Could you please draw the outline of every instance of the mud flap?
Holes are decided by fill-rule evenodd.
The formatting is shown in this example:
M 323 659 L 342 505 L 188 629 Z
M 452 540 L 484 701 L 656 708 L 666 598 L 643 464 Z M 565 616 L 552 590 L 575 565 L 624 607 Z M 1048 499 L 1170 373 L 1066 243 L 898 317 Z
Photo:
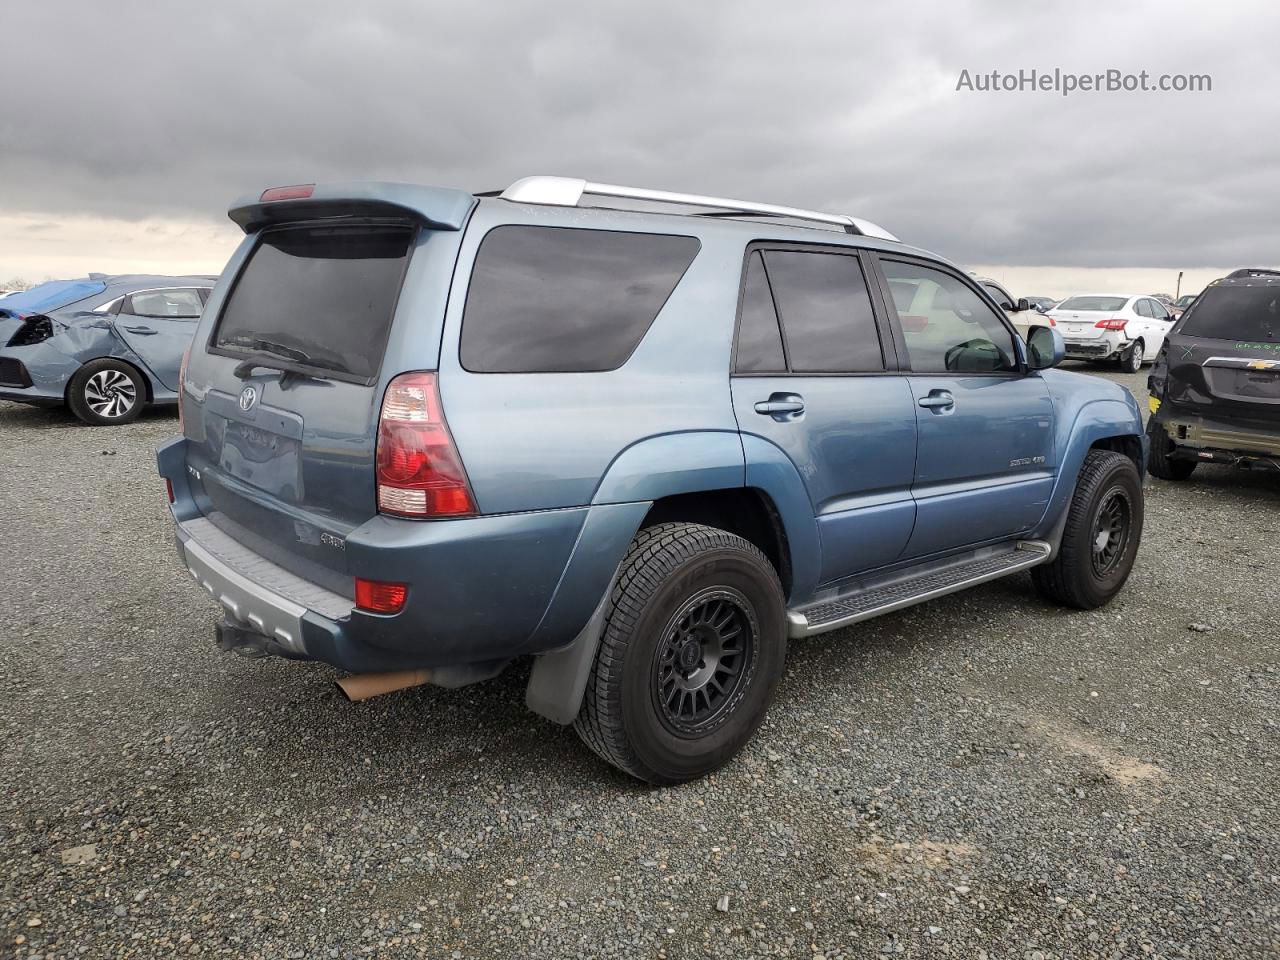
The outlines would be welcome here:
M 570 725 L 580 710 L 591 669 L 603 629 L 613 584 L 612 578 L 607 590 L 586 624 L 572 642 L 566 647 L 540 656 L 535 660 L 526 691 L 526 705 L 532 711 L 560 725 Z

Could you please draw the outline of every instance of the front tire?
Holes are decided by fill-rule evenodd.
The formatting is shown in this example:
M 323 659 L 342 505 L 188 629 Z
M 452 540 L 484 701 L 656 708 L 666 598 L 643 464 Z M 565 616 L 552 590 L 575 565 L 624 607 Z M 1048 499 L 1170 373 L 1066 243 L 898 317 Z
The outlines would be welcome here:
M 1144 515 L 1141 476 L 1133 462 L 1126 455 L 1106 450 L 1092 450 L 1086 458 L 1077 480 L 1058 553 L 1052 562 L 1031 569 L 1033 582 L 1042 595 L 1058 604 L 1079 609 L 1095 609 L 1108 603 L 1123 586 L 1131 572 L 1140 542 Z
M 722 766 L 742 748 L 762 721 L 782 673 L 786 653 L 785 601 L 776 571 L 761 551 L 739 536 L 711 527 L 686 523 L 666 523 L 644 529 L 634 538 L 611 594 L 606 621 L 575 728 L 585 743 L 606 761 L 640 779 L 655 784 L 674 784 L 696 779 Z
M 1174 459 L 1172 455 L 1176 446 L 1166 431 L 1152 419 L 1147 422 L 1147 433 L 1150 444 L 1150 453 L 1147 466 L 1148 473 L 1157 478 L 1168 481 L 1185 481 L 1191 476 L 1197 465 L 1197 460 Z
M 101 358 L 82 365 L 71 378 L 67 393 L 68 406 L 79 419 L 90 425 L 120 425 L 136 420 L 146 405 L 146 388 L 141 375 L 133 366 L 111 358 Z

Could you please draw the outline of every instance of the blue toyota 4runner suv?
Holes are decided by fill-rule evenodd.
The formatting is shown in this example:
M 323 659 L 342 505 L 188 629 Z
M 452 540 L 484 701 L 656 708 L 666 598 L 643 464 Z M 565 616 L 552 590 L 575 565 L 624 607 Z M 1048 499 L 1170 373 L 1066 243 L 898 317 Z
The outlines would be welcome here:
M 726 763 L 754 733 L 777 687 L 788 643 L 1026 569 L 1048 599 L 1085 610 L 1107 603 L 1127 580 L 1142 534 L 1145 437 L 1134 398 L 1113 383 L 1050 369 L 1064 356 L 1058 332 L 1038 326 L 1024 345 L 999 309 L 965 272 L 854 217 L 537 176 L 497 194 L 378 183 L 274 188 L 230 210 L 247 235 L 210 297 L 182 377 L 183 436 L 158 449 L 184 564 L 227 613 L 216 634 L 224 649 L 324 661 L 356 674 L 341 682 L 352 699 L 426 682 L 455 686 L 493 676 L 517 657 L 535 657 L 525 699 L 533 711 L 574 728 L 600 757 L 654 783 L 684 782 Z

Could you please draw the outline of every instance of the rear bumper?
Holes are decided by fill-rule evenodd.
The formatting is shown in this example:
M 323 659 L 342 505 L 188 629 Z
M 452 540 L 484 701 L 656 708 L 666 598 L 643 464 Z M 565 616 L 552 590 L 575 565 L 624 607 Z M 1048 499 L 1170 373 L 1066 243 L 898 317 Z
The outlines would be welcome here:
M 41 376 L 38 367 L 35 376 L 22 358 L 4 350 L 0 350 L 0 399 L 33 404 L 46 405 L 61 404 L 64 399 L 65 378 L 58 378 L 51 381 Z
M 1072 340 L 1064 338 L 1067 359 L 1109 359 L 1121 355 L 1134 342 L 1116 337 L 1105 337 L 1093 340 Z
M 252 554 L 203 517 L 179 523 L 176 532 L 179 556 L 196 582 L 220 603 L 230 620 L 267 637 L 287 656 L 307 657 L 306 633 L 318 630 L 331 633 L 330 627 L 350 615 L 352 606 L 349 600 L 302 580 L 280 567 Z M 310 615 L 313 621 L 309 632 L 304 625 Z
M 184 438 L 157 449 L 158 470 L 172 484 L 180 557 L 194 580 L 219 602 L 230 621 L 272 639 L 272 651 L 291 658 L 319 660 L 356 672 L 483 663 L 551 650 L 569 643 L 590 618 L 649 505 L 645 502 L 424 522 L 376 516 L 347 536 L 343 553 L 347 576 L 408 584 L 405 609 L 392 616 L 356 611 L 352 599 L 320 586 L 257 554 L 223 531 L 216 516 L 206 517 L 192 496 L 187 476 Z
M 1280 468 L 1280 423 L 1273 429 L 1263 429 L 1251 424 L 1247 425 L 1217 418 L 1201 416 L 1181 411 L 1167 403 L 1162 403 L 1152 414 L 1152 423 L 1167 434 L 1174 445 L 1173 456 L 1178 458 L 1252 466 Z

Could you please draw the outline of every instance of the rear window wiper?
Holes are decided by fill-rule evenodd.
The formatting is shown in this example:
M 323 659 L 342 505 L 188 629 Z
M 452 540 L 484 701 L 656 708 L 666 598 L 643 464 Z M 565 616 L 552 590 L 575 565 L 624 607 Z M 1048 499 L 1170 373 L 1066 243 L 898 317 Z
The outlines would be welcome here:
M 261 368 L 281 370 L 283 372 L 306 376 L 303 372 L 280 366 L 278 361 L 342 373 L 348 372 L 342 365 L 322 358 L 314 358 L 303 351 L 270 341 L 255 339 L 245 345 L 260 352 L 240 362 L 233 371 L 233 376 L 244 380 L 254 369 Z

